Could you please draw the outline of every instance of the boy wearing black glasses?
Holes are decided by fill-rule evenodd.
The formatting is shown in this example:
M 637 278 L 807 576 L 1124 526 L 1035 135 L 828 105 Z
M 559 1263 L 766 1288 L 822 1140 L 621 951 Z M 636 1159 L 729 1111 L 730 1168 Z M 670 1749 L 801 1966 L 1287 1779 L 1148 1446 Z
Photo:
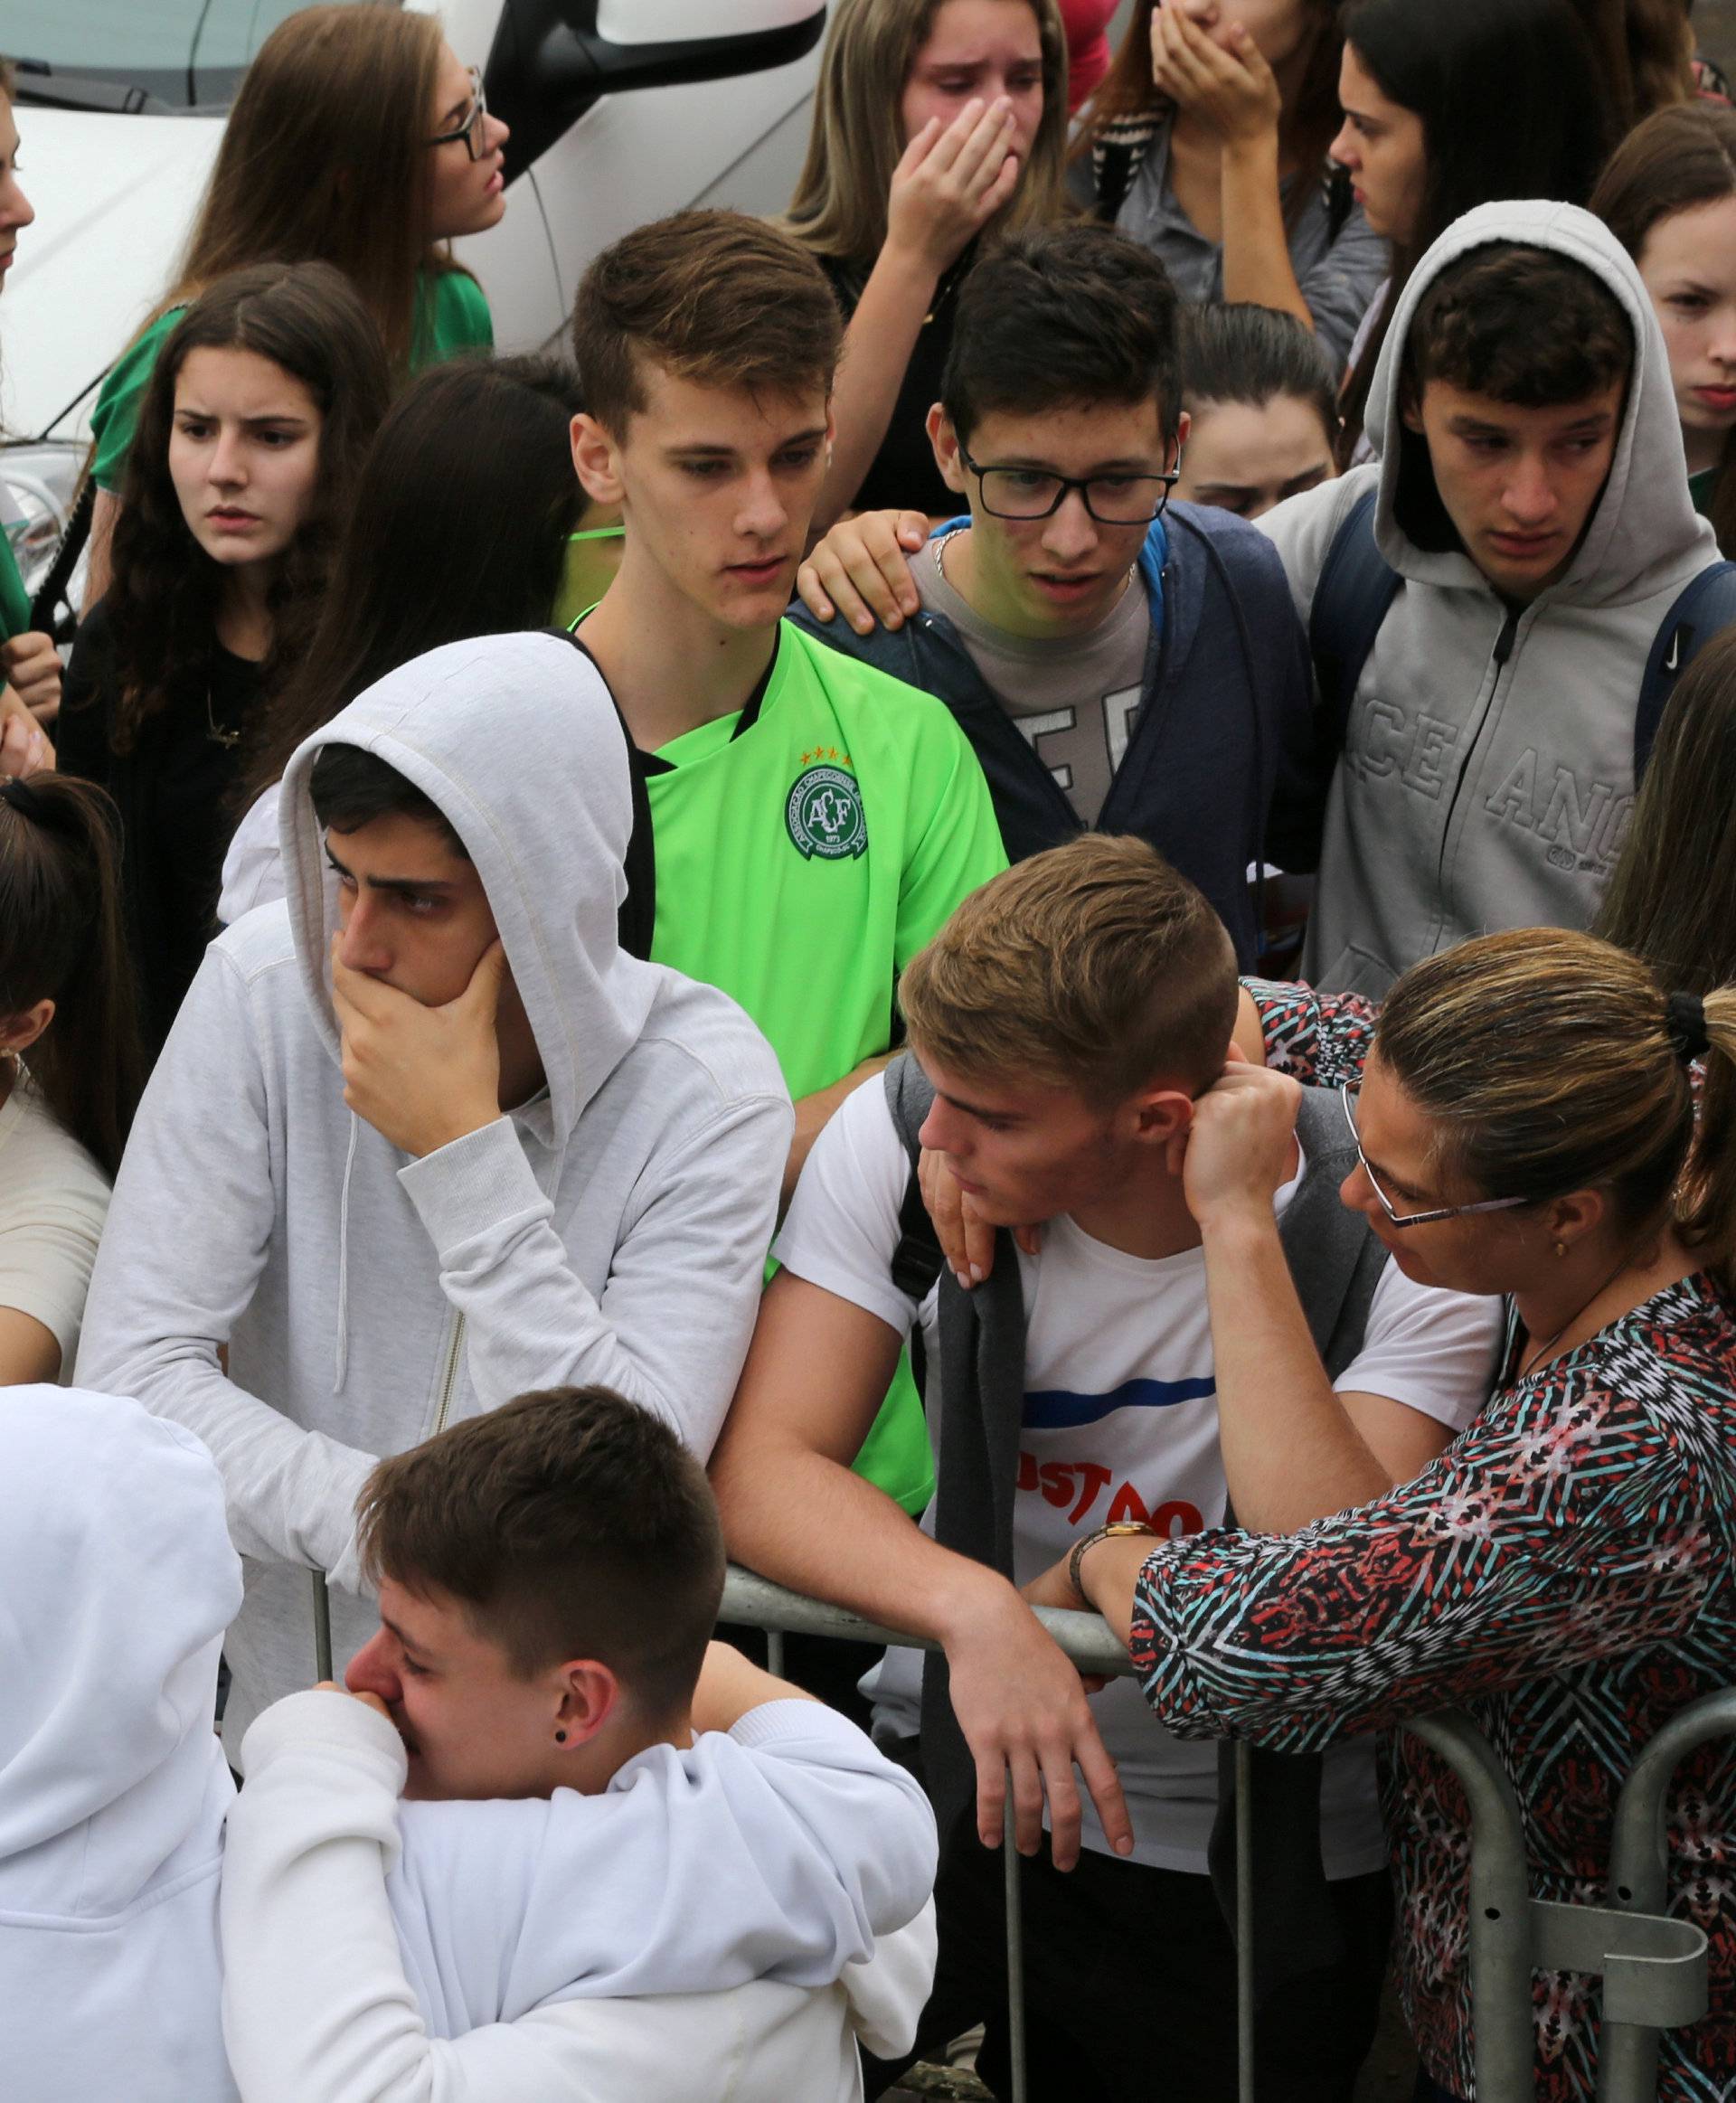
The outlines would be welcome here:
M 983 762 L 1009 856 L 1015 860 L 1092 828 L 1140 835 L 1201 887 L 1231 931 L 1244 967 L 1253 960 L 1257 929 L 1245 872 L 1262 858 L 1310 867 L 1317 811 L 1306 646 L 1278 564 L 1259 533 L 1228 515 L 1167 503 L 1184 440 L 1176 297 L 1161 266 L 1140 246 L 1102 227 L 1078 223 L 1017 235 L 976 266 L 960 294 L 953 351 L 927 427 L 941 474 L 969 512 L 921 545 L 925 524 L 915 514 L 870 514 L 835 528 L 800 575 L 806 621 L 828 642 L 945 699 Z M 873 581 L 882 569 L 903 580 L 898 589 Z

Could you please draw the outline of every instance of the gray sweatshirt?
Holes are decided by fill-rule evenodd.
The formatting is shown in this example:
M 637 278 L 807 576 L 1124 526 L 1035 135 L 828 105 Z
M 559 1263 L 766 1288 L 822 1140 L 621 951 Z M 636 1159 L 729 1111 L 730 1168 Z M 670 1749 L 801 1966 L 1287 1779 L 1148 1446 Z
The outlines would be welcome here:
M 625 740 L 609 698 L 590 662 L 558 637 L 526 634 L 463 642 L 429 654 L 382 680 L 298 749 L 283 780 L 282 836 L 288 899 L 245 916 L 209 950 L 147 1088 L 123 1163 L 87 1306 L 80 1374 L 195 1431 L 222 1471 L 231 1538 L 245 1559 L 246 1600 L 224 1646 L 234 1679 L 224 1730 L 231 1751 L 259 1707 L 312 1679 L 309 1568 L 332 1573 L 335 1655 L 341 1664 L 375 1625 L 361 1601 L 354 1502 L 373 1461 L 528 1390 L 571 1382 L 605 1382 L 664 1415 L 703 1457 L 714 1441 L 750 1336 L 793 1116 L 774 1056 L 751 1023 L 723 994 L 623 954 L 615 937 L 632 809 Z M 345 1108 L 326 958 L 337 906 L 307 785 L 316 749 L 335 741 L 374 750 L 431 797 L 457 830 L 479 872 L 546 1071 L 547 1087 L 509 1116 L 415 1160 Z
M 1303 975 L 1323 988 L 1381 995 L 1410 963 L 1484 931 L 1537 924 L 1584 927 L 1591 919 L 1620 845 L 1634 799 L 1633 726 L 1645 664 L 1657 631 L 1680 591 L 1719 554 L 1711 525 L 1693 512 L 1665 342 L 1636 268 L 1599 221 L 1571 205 L 1523 201 L 1483 206 L 1459 219 L 1423 257 L 1402 296 L 1373 378 L 1367 419 L 1381 458 L 1281 505 L 1259 522 L 1278 546 L 1303 621 L 1335 532 L 1363 493 L 1378 483 L 1376 541 L 1402 580 L 1359 681 L 1329 803 Z M 1419 301 L 1441 269 L 1468 250 L 1498 240 L 1557 250 L 1596 273 L 1620 301 L 1635 334 L 1635 372 L 1609 478 L 1567 574 L 1521 610 L 1510 610 L 1467 554 L 1453 547 L 1419 545 L 1408 527 L 1439 506 L 1425 445 L 1401 424 L 1399 381 L 1403 348 Z

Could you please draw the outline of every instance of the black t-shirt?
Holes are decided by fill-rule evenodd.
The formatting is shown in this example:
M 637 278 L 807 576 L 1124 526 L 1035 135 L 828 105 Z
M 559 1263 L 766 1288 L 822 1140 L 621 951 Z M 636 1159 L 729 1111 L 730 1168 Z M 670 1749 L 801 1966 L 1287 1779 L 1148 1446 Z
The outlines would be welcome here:
M 212 645 L 208 662 L 179 679 L 163 709 L 146 721 L 131 752 L 118 756 L 109 744 L 118 697 L 107 609 L 99 605 L 80 625 L 67 671 L 62 712 L 55 731 L 61 770 L 99 781 L 115 798 L 121 818 L 123 880 L 129 943 L 137 968 L 146 1045 L 153 1056 L 159 1050 L 212 935 L 223 855 L 236 822 L 231 805 L 240 771 L 237 737 L 249 721 L 260 693 L 260 665 Z
M 884 438 L 852 504 L 851 509 L 913 508 L 932 515 L 951 516 L 964 509 L 962 499 L 947 486 L 937 467 L 925 424 L 929 409 L 940 397 L 942 377 L 951 342 L 958 288 L 972 257 L 969 250 L 941 280 L 931 309 L 917 337 Z M 831 283 L 847 325 L 866 282 L 867 271 L 843 260 L 821 256 L 817 259 Z

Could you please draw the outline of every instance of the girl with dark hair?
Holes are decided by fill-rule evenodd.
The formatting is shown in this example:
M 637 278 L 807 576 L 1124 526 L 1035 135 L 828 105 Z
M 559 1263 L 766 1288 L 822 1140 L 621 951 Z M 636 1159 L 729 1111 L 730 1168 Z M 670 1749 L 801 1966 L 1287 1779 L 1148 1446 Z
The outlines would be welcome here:
M 450 239 L 483 231 L 503 217 L 505 124 L 486 110 L 479 77 L 454 55 L 433 15 L 413 8 L 344 5 L 306 7 L 278 24 L 250 64 L 224 127 L 222 141 L 183 262 L 148 324 L 108 373 L 92 416 L 96 501 L 87 604 L 100 597 L 107 582 L 108 541 L 123 489 L 125 460 L 151 371 L 182 311 L 221 276 L 266 260 L 333 262 L 349 276 L 374 320 L 397 379 L 461 350 L 493 346 L 492 320 L 480 286 L 449 254 Z
M 1185 301 L 1255 302 L 1288 312 L 1317 335 L 1335 371 L 1341 369 L 1363 316 L 1388 269 L 1387 248 L 1342 189 L 1327 184 L 1326 148 L 1338 122 L 1335 95 L 1340 54 L 1336 0 L 1138 0 L 1113 66 L 1082 118 L 1073 161 L 1098 214 L 1153 249 Z
M 1363 428 L 1368 392 L 1389 321 L 1415 263 L 1454 221 L 1477 204 L 1513 199 L 1546 198 L 1584 205 L 1616 134 L 1614 113 L 1584 27 L 1566 0 L 1356 0 L 1346 14 L 1339 96 L 1345 120 L 1332 147 L 1368 221 L 1392 245 L 1392 274 L 1354 345 L 1344 395 L 1341 457 L 1346 463 L 1367 457 Z
M 112 806 L 98 788 L 51 771 L 30 779 L 0 778 L 0 1386 L 70 1376 L 91 1268 L 141 1077 L 129 966 L 124 945 Z
M 120 808 L 128 933 L 140 976 L 146 1043 L 159 1049 L 208 939 L 240 746 L 263 691 L 287 680 L 298 662 L 329 580 L 333 547 L 364 450 L 387 407 L 388 369 L 371 316 L 343 275 L 330 264 L 261 265 L 219 280 L 180 319 L 153 372 L 130 455 L 109 591 L 80 627 L 68 670 L 60 765 L 108 786 Z
M 1188 309 L 1184 314 L 1183 405 L 1190 420 L 1175 494 L 1184 500 L 1257 518 L 1288 497 L 1334 477 L 1337 420 L 1334 373 L 1318 340 L 1290 316 L 1259 305 L 1233 304 Z
M 237 800 L 246 811 L 224 860 L 218 917 L 226 922 L 284 892 L 277 822 L 277 785 L 296 746 L 387 673 L 441 645 L 476 637 L 541 627 L 550 623 L 586 497 L 572 468 L 569 427 L 583 403 L 571 370 L 551 359 L 463 359 L 420 376 L 388 412 L 360 468 L 347 520 L 308 646 L 296 673 L 277 691 L 254 728 Z
M 835 0 L 828 24 L 806 160 L 783 227 L 821 263 L 847 320 L 846 345 L 835 391 L 836 441 L 813 525 L 817 534 L 847 510 L 894 505 L 949 516 L 956 505 L 935 465 L 925 427 L 950 346 L 956 295 L 984 237 L 1061 216 L 1068 113 L 1066 35 L 1057 0 Z
M 1661 110 L 1643 121 L 1617 149 L 1590 203 L 1633 258 L 1656 313 L 1666 343 L 1695 509 L 1712 519 L 1723 554 L 1736 554 L 1736 475 L 1729 471 L 1736 446 L 1736 110 L 1709 102 L 1695 102 Z

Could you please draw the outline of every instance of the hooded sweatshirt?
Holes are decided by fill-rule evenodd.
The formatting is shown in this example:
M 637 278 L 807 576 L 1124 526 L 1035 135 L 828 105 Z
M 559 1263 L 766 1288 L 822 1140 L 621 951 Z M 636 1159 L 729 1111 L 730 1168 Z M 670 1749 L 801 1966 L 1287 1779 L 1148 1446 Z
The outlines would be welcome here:
M 124 2093 L 131 2103 L 233 2103 L 219 2019 L 218 1896 L 223 1820 L 235 1791 L 211 1721 L 223 1628 L 241 1601 L 241 1566 L 225 1532 L 222 1483 L 210 1457 L 190 1434 L 112 1396 L 43 1385 L 0 1389 L 0 2091 L 9 2103 L 52 2103 Z
M 1591 919 L 1620 845 L 1634 800 L 1633 727 L 1647 653 L 1675 599 L 1719 555 L 1712 528 L 1693 511 L 1665 345 L 1634 263 L 1600 222 L 1577 208 L 1543 201 L 1486 204 L 1461 217 L 1423 256 L 1400 300 L 1373 382 L 1367 413 L 1379 459 L 1279 506 L 1259 522 L 1277 544 L 1304 621 L 1336 531 L 1365 491 L 1377 486 L 1376 542 L 1401 581 L 1358 683 L 1330 798 L 1303 974 L 1319 987 L 1381 995 L 1411 962 L 1485 931 L 1536 924 L 1584 927 Z M 1610 472 L 1563 578 L 1521 608 L 1502 599 L 1445 523 L 1424 440 L 1403 427 L 1400 387 L 1403 354 L 1420 302 L 1442 271 L 1469 250 L 1499 240 L 1555 250 L 1590 269 L 1617 298 L 1633 331 L 1635 363 Z
M 625 739 L 599 675 L 564 639 L 530 633 L 455 643 L 398 668 L 306 741 L 286 769 L 280 810 L 288 900 L 246 916 L 209 950 L 139 1106 L 87 1305 L 80 1375 L 115 1386 L 198 1433 L 222 1469 L 231 1537 L 246 1561 L 246 1599 L 224 1646 L 234 1678 L 223 1730 L 232 1748 L 264 1702 L 307 1683 L 315 1659 L 308 1569 L 332 1574 L 334 1655 L 340 1666 L 374 1627 L 362 1603 L 354 1504 L 373 1460 L 525 1391 L 564 1383 L 605 1383 L 656 1411 L 703 1457 L 722 1422 L 751 1331 L 793 1116 L 774 1056 L 749 1019 L 722 993 L 623 954 L 616 938 L 632 807 Z M 509 1114 L 418 1160 L 345 1108 L 327 957 L 338 908 L 307 787 L 316 751 L 335 742 L 376 752 L 431 798 L 462 841 L 482 881 L 546 1074 L 546 1086 Z
M 773 1701 L 684 1749 L 656 1745 L 626 1762 L 599 1796 L 559 1789 L 548 1801 L 399 1803 L 406 1769 L 401 1740 L 384 1717 L 344 1697 L 307 1692 L 274 1705 L 247 1733 L 245 1788 L 232 1815 L 222 1897 L 226 2033 L 244 2103 L 504 2103 L 555 2096 L 582 2103 L 685 2103 L 701 2094 L 762 2103 L 848 2103 L 860 2095 L 856 2035 L 885 2056 L 909 2048 L 933 1977 L 936 1826 L 922 1790 L 844 1719 L 810 1701 Z

